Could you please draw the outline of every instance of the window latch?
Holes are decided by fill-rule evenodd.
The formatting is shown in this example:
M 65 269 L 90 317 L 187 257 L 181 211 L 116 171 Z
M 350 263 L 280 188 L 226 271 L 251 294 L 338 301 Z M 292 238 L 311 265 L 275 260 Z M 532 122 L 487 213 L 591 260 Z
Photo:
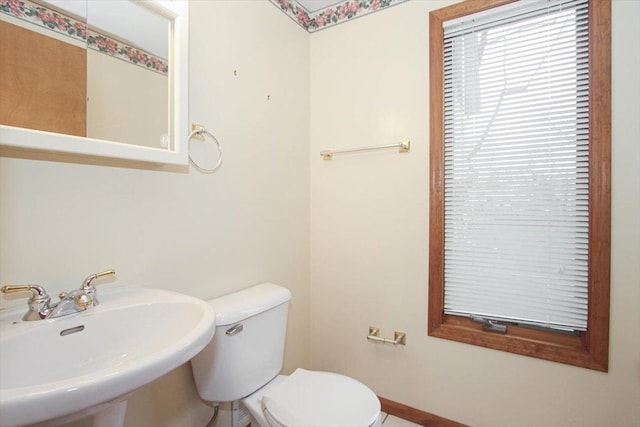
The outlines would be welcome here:
M 474 321 L 482 324 L 482 328 L 484 331 L 505 334 L 507 331 L 507 325 L 499 323 L 495 320 L 492 320 L 477 316 L 470 315 L 471 319 Z

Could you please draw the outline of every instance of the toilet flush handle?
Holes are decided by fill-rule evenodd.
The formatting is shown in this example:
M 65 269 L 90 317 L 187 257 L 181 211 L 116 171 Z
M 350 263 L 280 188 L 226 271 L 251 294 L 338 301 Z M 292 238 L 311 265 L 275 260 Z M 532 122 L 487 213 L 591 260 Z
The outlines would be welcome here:
M 232 336 L 237 334 L 243 331 L 243 325 L 242 323 L 238 323 L 230 328 L 225 332 L 226 334 Z

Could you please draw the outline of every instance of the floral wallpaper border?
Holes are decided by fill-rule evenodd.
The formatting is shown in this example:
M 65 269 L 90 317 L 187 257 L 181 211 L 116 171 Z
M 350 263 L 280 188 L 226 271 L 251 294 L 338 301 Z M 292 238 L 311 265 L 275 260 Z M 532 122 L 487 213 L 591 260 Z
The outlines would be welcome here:
M 145 51 L 129 45 L 111 37 L 92 30 L 87 24 L 28 0 L 0 0 L 0 13 L 14 17 L 29 23 L 69 37 L 86 44 L 88 48 L 114 57 L 155 72 L 166 75 L 168 74 L 168 61 Z
M 315 12 L 309 12 L 295 0 L 268 0 L 284 12 L 306 30 L 311 33 L 361 16 L 381 10 L 409 0 L 349 0 L 342 2 L 336 0 L 336 4 Z

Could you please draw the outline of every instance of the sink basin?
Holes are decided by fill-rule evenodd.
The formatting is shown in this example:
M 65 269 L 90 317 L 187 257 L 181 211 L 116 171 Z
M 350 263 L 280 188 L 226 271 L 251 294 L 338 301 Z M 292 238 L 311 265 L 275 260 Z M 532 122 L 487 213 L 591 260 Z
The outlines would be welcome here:
M 173 292 L 148 288 L 117 288 L 99 291 L 100 305 L 80 313 L 49 320 L 21 321 L 27 305 L 0 313 L 0 427 L 10 427 L 68 417 L 76 413 L 90 414 L 91 408 L 103 408 L 110 402 L 122 402 L 128 394 L 188 361 L 207 345 L 215 332 L 215 315 L 210 305 L 200 299 Z

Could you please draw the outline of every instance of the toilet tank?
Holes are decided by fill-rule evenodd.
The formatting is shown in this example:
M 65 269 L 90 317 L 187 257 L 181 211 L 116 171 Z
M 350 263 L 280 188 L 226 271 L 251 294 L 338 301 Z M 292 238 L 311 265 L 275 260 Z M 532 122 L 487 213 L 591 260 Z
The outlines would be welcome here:
M 292 293 L 286 288 L 270 283 L 263 283 L 252 287 L 208 301 L 216 313 L 216 331 L 210 343 L 197 355 L 191 361 L 195 382 L 200 396 L 203 400 L 211 402 L 228 402 L 246 397 L 266 384 L 278 374 L 282 368 L 283 362 L 288 306 Z

